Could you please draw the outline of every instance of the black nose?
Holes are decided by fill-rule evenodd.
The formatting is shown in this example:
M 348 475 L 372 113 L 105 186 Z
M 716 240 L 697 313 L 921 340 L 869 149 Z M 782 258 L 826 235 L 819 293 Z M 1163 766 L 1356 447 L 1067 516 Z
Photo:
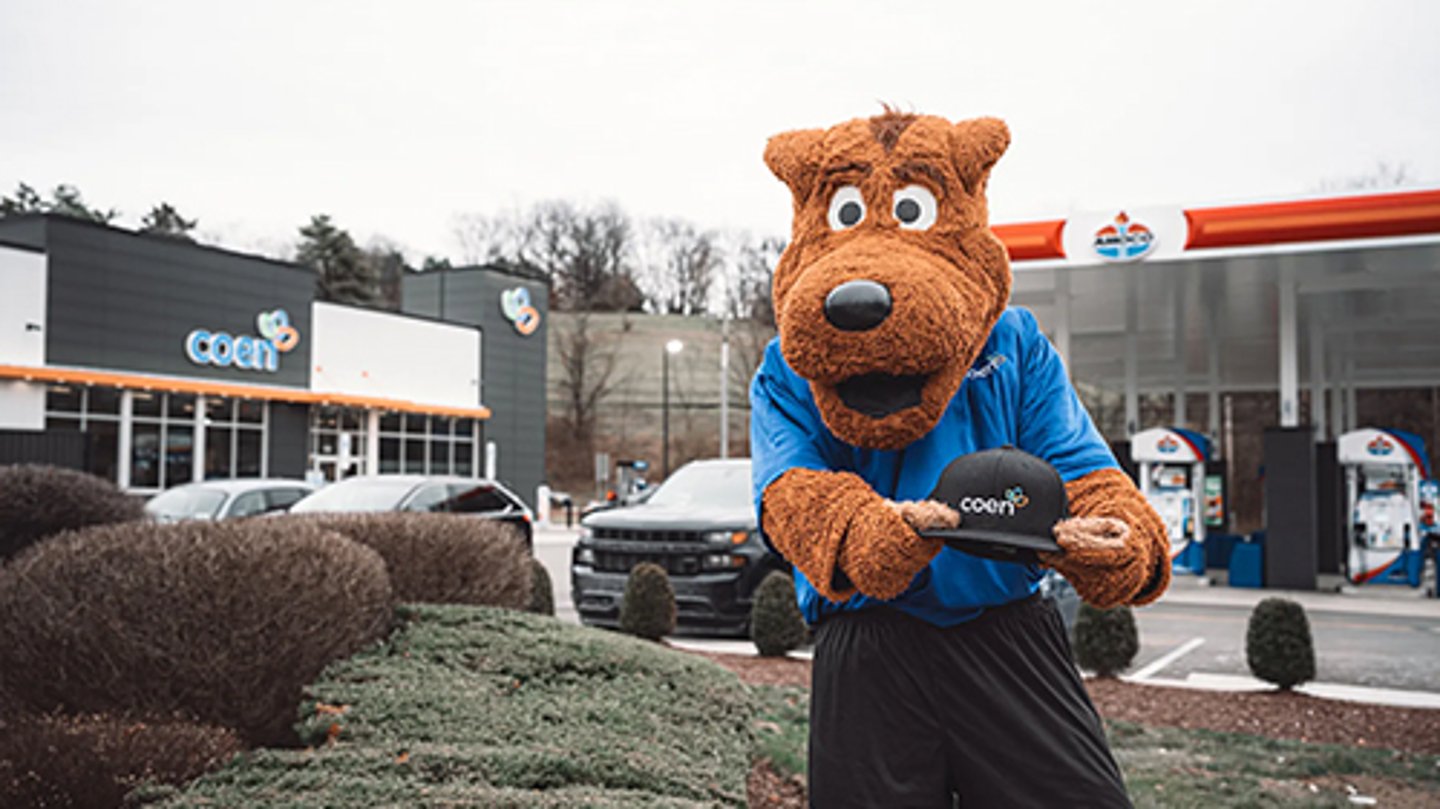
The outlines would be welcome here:
M 849 331 L 863 331 L 872 329 L 881 324 L 891 312 L 892 301 L 888 288 L 876 282 L 867 280 L 853 280 L 837 286 L 827 295 L 824 305 L 824 313 L 827 320 L 838 329 Z

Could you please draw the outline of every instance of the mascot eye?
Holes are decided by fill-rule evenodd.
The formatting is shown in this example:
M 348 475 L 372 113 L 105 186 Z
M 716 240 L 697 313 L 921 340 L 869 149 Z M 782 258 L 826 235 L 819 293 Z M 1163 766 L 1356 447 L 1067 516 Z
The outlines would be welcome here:
M 865 215 L 865 205 L 860 191 L 856 186 L 848 185 L 836 190 L 830 202 L 828 214 L 828 222 L 832 230 L 838 231 L 850 228 L 862 221 Z
M 937 216 L 937 205 L 934 195 L 922 185 L 909 185 L 895 192 L 893 214 L 902 229 L 927 230 L 935 223 Z

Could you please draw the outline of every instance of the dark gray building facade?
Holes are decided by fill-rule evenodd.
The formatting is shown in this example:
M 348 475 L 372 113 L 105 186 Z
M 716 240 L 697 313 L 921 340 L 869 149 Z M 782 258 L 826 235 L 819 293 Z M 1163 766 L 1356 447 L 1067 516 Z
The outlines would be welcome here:
M 410 279 L 403 315 L 316 302 L 314 272 L 294 264 L 52 215 L 26 215 L 0 220 L 0 463 L 47 461 L 87 469 L 141 495 L 200 479 L 257 476 L 333 479 L 353 474 L 390 472 L 485 475 L 487 454 L 496 457 L 496 476 L 530 502 L 544 474 L 544 326 L 522 338 L 501 307 L 500 296 L 522 284 L 527 287 L 525 323 L 546 321 L 545 285 L 483 270 L 453 271 Z M 410 362 L 404 350 L 413 343 L 420 357 Z
M 496 477 L 511 483 L 530 500 L 545 477 L 546 343 L 549 330 L 548 287 L 543 279 L 502 268 L 473 267 L 423 273 L 406 276 L 403 288 L 403 310 L 407 313 L 472 326 L 482 331 L 482 399 L 492 412 L 485 425 L 487 438 L 497 444 Z M 507 294 L 512 302 L 522 288 L 537 316 L 532 330 L 527 330 L 526 320 L 507 317 L 505 302 Z

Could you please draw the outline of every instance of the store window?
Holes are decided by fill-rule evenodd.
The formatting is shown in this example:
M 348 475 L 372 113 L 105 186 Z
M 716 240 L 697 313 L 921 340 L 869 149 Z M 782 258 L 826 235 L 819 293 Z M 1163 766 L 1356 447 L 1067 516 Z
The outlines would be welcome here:
M 474 476 L 474 420 L 415 414 L 385 413 L 379 418 L 379 466 L 382 473 L 402 472 L 416 474 Z
M 46 407 L 47 430 L 76 430 L 85 434 L 86 471 L 116 482 L 127 479 L 130 490 L 157 491 L 194 480 L 197 435 L 196 409 L 202 400 L 193 394 L 75 385 L 54 385 L 47 390 Z M 259 477 L 265 475 L 265 449 L 268 419 L 268 404 L 260 401 L 208 397 L 204 400 L 205 478 Z M 129 434 L 129 457 L 120 458 L 121 437 Z M 129 396 L 129 419 L 125 419 L 123 401 Z
M 324 480 L 333 481 L 363 473 L 367 450 L 365 429 L 366 411 L 362 409 L 331 406 L 313 406 L 310 411 L 310 438 L 309 468 L 319 471 Z
M 122 391 L 112 388 L 103 388 L 80 385 L 53 385 L 48 388 L 46 398 L 46 430 L 72 430 L 84 433 L 85 471 L 112 481 L 118 481 L 119 462 L 120 402 Z
M 260 401 L 205 397 L 205 479 L 212 479 L 264 477 L 267 473 L 265 451 L 268 416 L 268 403 Z

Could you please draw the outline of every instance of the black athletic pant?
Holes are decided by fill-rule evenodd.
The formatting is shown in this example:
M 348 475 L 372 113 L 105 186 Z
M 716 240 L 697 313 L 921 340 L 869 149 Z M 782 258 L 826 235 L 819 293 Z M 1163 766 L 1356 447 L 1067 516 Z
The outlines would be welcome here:
M 818 627 L 813 668 L 808 782 L 811 806 L 821 809 L 841 807 L 950 809 L 956 802 L 965 809 L 1036 807 L 1131 807 L 1122 779 L 1093 706 L 1073 664 L 1062 622 L 1052 602 L 1037 596 L 986 611 L 977 619 L 945 629 L 886 607 L 828 616 Z

